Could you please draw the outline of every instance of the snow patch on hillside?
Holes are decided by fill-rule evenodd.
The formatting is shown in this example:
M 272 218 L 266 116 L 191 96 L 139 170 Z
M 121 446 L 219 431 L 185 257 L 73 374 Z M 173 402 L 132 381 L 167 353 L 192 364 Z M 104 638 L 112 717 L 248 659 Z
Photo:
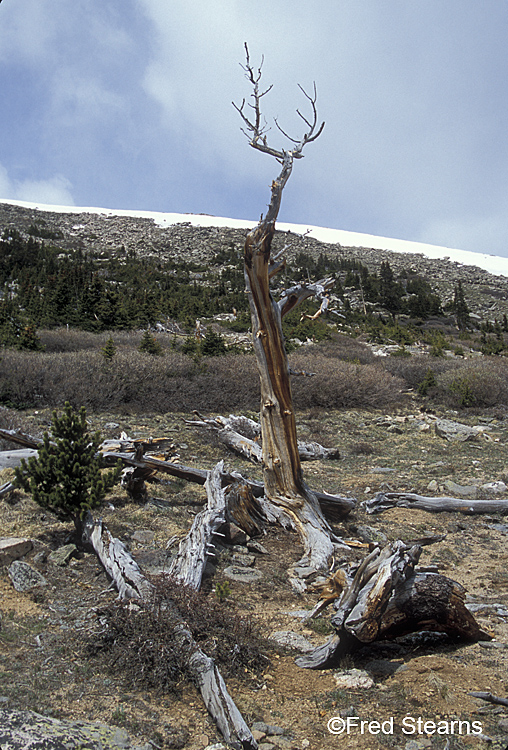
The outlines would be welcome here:
M 447 259 L 460 264 L 479 267 L 495 275 L 508 276 L 508 258 L 410 241 L 334 229 L 330 229 L 303 224 L 292 224 L 277 221 L 277 229 L 301 235 L 305 234 L 324 243 L 337 244 L 349 247 L 361 247 L 392 251 L 399 253 L 413 253 L 436 259 Z M 121 216 L 151 219 L 162 228 L 186 222 L 194 226 L 209 227 L 226 227 L 240 229 L 250 229 L 256 226 L 257 221 L 233 219 L 200 214 L 167 213 L 150 211 L 50 205 L 2 199 L 1 202 L 44 211 L 59 213 L 90 213 L 107 216 Z

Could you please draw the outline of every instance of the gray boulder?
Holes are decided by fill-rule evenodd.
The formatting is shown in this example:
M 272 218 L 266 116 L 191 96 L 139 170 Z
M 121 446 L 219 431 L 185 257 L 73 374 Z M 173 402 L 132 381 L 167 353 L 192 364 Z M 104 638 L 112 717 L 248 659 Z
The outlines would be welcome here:
M 22 538 L 9 537 L 11 538 L 0 538 L 0 566 L 10 564 L 14 561 L 22 557 L 33 548 L 33 544 L 31 540 Z
M 0 747 L 10 750 L 80 750 L 85 747 L 89 750 L 130 750 L 133 746 L 125 730 L 101 724 L 81 721 L 69 721 L 59 720 L 29 711 L 23 711 L 4 709 L 0 709 Z
M 46 579 L 36 570 L 27 563 L 16 559 L 9 567 L 8 572 L 14 587 L 19 592 L 23 592 L 28 591 L 38 586 L 43 586 L 47 585 Z

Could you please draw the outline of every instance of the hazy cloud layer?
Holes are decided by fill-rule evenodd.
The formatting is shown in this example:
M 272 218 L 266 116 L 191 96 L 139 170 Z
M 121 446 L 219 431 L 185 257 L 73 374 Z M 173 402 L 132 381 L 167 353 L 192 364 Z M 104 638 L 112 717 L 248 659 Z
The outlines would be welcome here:
M 47 202 L 52 194 L 75 204 L 205 213 L 255 219 L 265 208 L 277 163 L 249 148 L 231 103 L 251 94 L 240 65 L 246 40 L 256 64 L 264 53 L 264 79 L 275 87 L 264 100 L 268 120 L 275 116 L 290 133 L 301 134 L 302 124 L 294 109 L 307 106 L 296 83 L 311 91 L 314 79 L 318 85 L 319 111 L 327 123 L 322 136 L 296 165 L 284 198 L 280 219 L 439 244 L 508 256 L 508 93 L 508 4 L 501 0 L 466 3 L 461 0 L 347 0 L 306 2 L 223 0 L 109 0 L 107 4 L 94 0 L 6 0 L 0 7 L 0 82 L 4 107 L 0 125 L 0 192 L 3 197 Z M 269 133 L 278 147 L 284 142 L 275 128 Z

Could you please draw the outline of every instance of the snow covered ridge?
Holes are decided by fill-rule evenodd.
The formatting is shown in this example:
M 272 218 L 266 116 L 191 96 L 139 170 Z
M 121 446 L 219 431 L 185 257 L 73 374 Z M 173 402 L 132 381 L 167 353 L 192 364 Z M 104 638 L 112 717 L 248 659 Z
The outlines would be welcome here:
M 301 235 L 306 234 L 319 241 L 331 244 L 338 244 L 349 247 L 359 247 L 393 251 L 397 253 L 418 254 L 434 259 L 447 259 L 460 264 L 479 267 L 495 275 L 508 276 L 508 258 L 409 241 L 382 237 L 343 230 L 331 229 L 302 224 L 292 224 L 277 221 L 277 230 L 288 231 Z M 194 226 L 209 227 L 227 227 L 237 229 L 250 229 L 257 225 L 257 221 L 233 219 L 202 214 L 191 214 L 169 213 L 137 210 L 110 209 L 91 207 L 60 206 L 4 199 L 0 199 L 0 202 L 27 208 L 57 213 L 90 213 L 100 215 L 151 219 L 162 228 L 186 222 Z

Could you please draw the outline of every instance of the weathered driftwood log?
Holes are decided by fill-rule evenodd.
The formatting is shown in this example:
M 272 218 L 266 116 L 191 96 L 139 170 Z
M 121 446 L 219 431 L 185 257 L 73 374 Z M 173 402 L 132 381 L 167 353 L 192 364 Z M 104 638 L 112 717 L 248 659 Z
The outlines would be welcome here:
M 218 439 L 232 451 L 252 462 L 261 464 L 263 460 L 261 439 L 261 425 L 253 420 L 243 417 L 236 417 L 232 415 L 227 418 L 220 416 L 213 418 L 206 418 L 200 415 L 200 420 L 186 420 L 186 424 L 213 429 L 217 434 Z M 337 448 L 326 448 L 318 443 L 298 441 L 298 450 L 301 461 L 306 461 L 328 459 L 340 459 L 340 453 Z
M 0 470 L 7 468 L 13 468 L 21 466 L 22 459 L 28 461 L 29 458 L 39 455 L 37 449 L 25 448 L 11 451 L 0 451 Z
M 137 461 L 132 454 L 110 452 L 103 454 L 107 464 L 108 462 L 116 463 L 119 459 L 127 465 L 141 467 L 148 467 L 181 479 L 204 485 L 208 474 L 206 470 L 199 469 L 165 461 L 146 455 Z M 350 513 L 356 505 L 356 499 L 322 492 L 313 491 L 324 514 L 332 521 L 340 520 Z M 246 479 L 236 472 L 232 473 L 225 472 L 222 476 L 222 482 L 223 486 L 236 482 L 247 484 L 256 498 L 265 496 L 265 489 L 263 483 Z
M 473 692 L 468 693 L 473 697 L 475 697 L 497 705 L 508 706 L 508 699 L 496 696 L 489 692 Z
M 222 487 L 221 476 L 223 472 L 223 462 L 220 462 L 209 475 L 205 484 L 208 499 L 207 508 L 196 515 L 190 531 L 180 544 L 178 552 L 169 569 L 168 575 L 182 583 L 191 587 L 196 590 L 200 589 L 204 571 L 208 557 L 214 555 L 212 537 L 226 521 L 226 500 L 225 493 Z
M 470 640 L 490 639 L 489 635 L 483 631 L 465 605 L 465 591 L 459 584 L 439 574 L 414 572 L 421 553 L 421 547 L 407 545 L 398 540 L 381 549 L 377 547 L 361 562 L 352 578 L 346 576 L 341 594 L 334 605 L 336 610 L 331 622 L 337 631 L 329 641 L 311 653 L 296 659 L 299 666 L 309 668 L 322 668 L 334 665 L 345 655 L 354 651 L 363 645 L 379 640 L 391 639 L 409 633 L 424 630 L 431 630 Z
M 0 486 L 0 497 L 7 495 L 15 489 L 14 485 L 12 482 L 8 482 Z
M 484 500 L 462 499 L 451 497 L 431 497 L 410 493 L 394 493 L 379 493 L 373 498 L 365 502 L 366 512 L 370 514 L 378 513 L 396 507 L 411 508 L 434 512 L 458 512 L 466 514 L 497 513 L 508 514 L 508 499 L 488 499 Z
M 242 716 L 228 692 L 224 681 L 213 659 L 206 655 L 198 646 L 176 606 L 170 599 L 163 604 L 171 610 L 177 621 L 173 634 L 178 650 L 184 655 L 189 674 L 200 691 L 207 708 L 227 743 L 237 750 L 256 750 L 257 744 Z M 141 600 L 148 606 L 154 606 L 154 587 L 143 575 L 137 564 L 120 540 L 113 538 L 103 527 L 101 521 L 96 521 L 88 514 L 85 525 L 85 540 L 93 547 L 109 577 L 113 580 L 121 598 L 135 598 Z M 102 538 L 107 532 L 107 542 Z
M 0 438 L 13 442 L 27 448 L 37 449 L 43 442 L 43 440 L 32 436 L 19 430 L 8 430 L 0 429 Z
M 110 580 L 114 583 L 119 593 L 119 598 L 126 599 L 134 598 L 149 602 L 154 595 L 154 587 L 142 573 L 137 563 L 122 542 L 110 534 L 109 530 L 104 528 L 101 520 L 94 520 L 89 511 L 85 518 L 83 530 L 83 541 L 94 550 Z

